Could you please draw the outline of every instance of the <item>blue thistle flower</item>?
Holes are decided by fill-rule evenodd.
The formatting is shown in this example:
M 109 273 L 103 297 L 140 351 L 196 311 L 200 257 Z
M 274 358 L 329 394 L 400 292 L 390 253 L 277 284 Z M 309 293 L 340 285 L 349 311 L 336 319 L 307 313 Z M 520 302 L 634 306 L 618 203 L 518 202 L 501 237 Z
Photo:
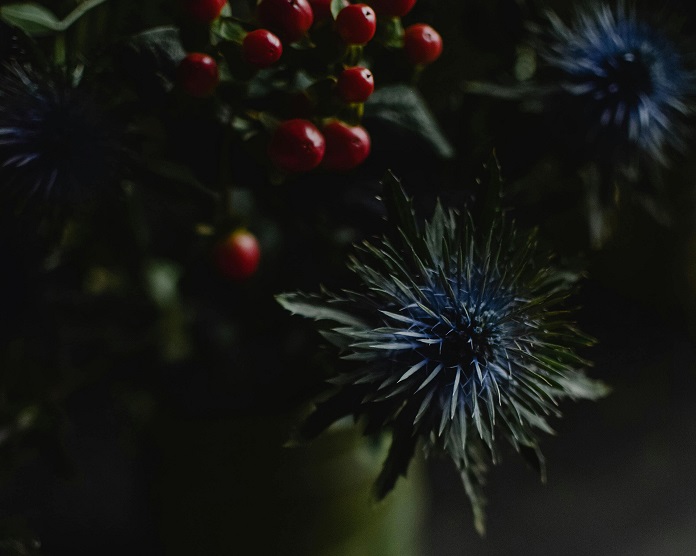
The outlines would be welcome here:
M 118 163 L 118 148 L 114 130 L 93 98 L 78 87 L 72 86 L 64 76 L 41 73 L 14 63 L 0 79 L 0 176 L 2 193 L 25 201 L 53 201 L 69 203 L 90 199 L 103 192 L 105 186 L 113 181 Z
M 467 217 L 438 205 L 431 220 L 419 231 L 411 205 L 395 179 L 391 183 L 390 204 L 399 221 L 398 241 L 384 237 L 379 244 L 365 243 L 349 266 L 359 279 L 360 289 L 336 294 L 324 291 L 321 295 L 285 294 L 277 298 L 287 310 L 329 325 L 320 332 L 329 342 L 338 347 L 351 368 L 332 379 L 338 390 L 318 406 L 302 426 L 301 435 L 310 439 L 340 417 L 353 414 L 364 418 L 367 432 L 392 429 L 392 444 L 376 486 L 377 497 L 383 497 L 406 471 L 419 439 L 427 452 L 447 452 L 458 468 L 473 506 L 477 528 L 483 530 L 483 482 L 488 459 L 498 460 L 497 439 L 504 438 L 543 471 L 543 459 L 537 446 L 536 431 L 552 432 L 547 418 L 560 416 L 557 405 L 562 398 L 594 399 L 606 393 L 603 385 L 586 377 L 581 369 L 588 364 L 574 350 L 592 342 L 568 321 L 568 312 L 560 306 L 571 290 L 570 275 L 535 263 L 536 236 L 521 237 L 502 218 L 481 236 Z
M 628 169 L 635 168 L 639 158 L 647 158 L 660 164 L 667 164 L 669 149 L 684 150 L 687 131 L 687 120 L 693 113 L 693 96 L 696 91 L 696 77 L 691 58 L 669 35 L 666 29 L 638 17 L 635 10 L 628 10 L 620 2 L 615 9 L 601 4 L 578 12 L 573 23 L 569 27 L 553 12 L 548 13 L 550 27 L 544 30 L 546 37 L 539 44 L 539 55 L 553 83 L 560 87 L 565 118 L 577 118 L 577 125 L 585 130 L 586 143 L 592 145 L 592 156 L 624 164 Z

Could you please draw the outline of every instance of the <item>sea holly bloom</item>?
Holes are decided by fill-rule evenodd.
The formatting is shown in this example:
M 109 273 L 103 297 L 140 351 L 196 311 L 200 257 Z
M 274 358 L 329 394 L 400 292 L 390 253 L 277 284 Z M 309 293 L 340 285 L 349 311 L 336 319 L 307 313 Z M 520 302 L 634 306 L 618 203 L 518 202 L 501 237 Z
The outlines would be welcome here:
M 23 201 L 70 203 L 87 200 L 99 195 L 115 177 L 119 151 L 113 128 L 108 124 L 103 112 L 93 98 L 84 91 L 67 82 L 66 77 L 58 74 L 42 73 L 15 63 L 0 80 L 0 168 L 1 192 Z
M 614 9 L 604 5 L 582 10 L 568 26 L 553 11 L 548 14 L 548 28 L 540 29 L 539 53 L 541 69 L 562 93 L 559 99 L 568 118 L 577 118 L 578 129 L 585 129 L 585 142 L 592 146 L 592 154 L 631 167 L 642 157 L 666 165 L 670 149 L 683 150 L 687 133 L 687 117 L 693 114 L 693 96 L 696 91 L 696 77 L 691 58 L 670 35 L 667 29 L 620 5 Z
M 592 342 L 575 328 L 562 304 L 571 291 L 573 279 L 538 258 L 535 236 L 518 234 L 502 217 L 489 229 L 477 230 L 469 217 L 438 205 L 432 218 L 419 230 L 412 206 L 396 180 L 390 177 L 388 203 L 397 219 L 397 233 L 376 243 L 364 243 L 350 265 L 361 287 L 336 294 L 324 291 L 319 295 L 283 294 L 277 300 L 290 311 L 322 323 L 322 335 L 338 349 L 351 368 L 331 379 L 337 390 L 317 406 L 301 428 L 301 436 L 310 439 L 342 416 L 351 415 L 364 418 L 366 433 L 390 428 L 393 442 L 375 487 L 378 498 L 387 494 L 406 469 L 419 441 L 427 452 L 436 451 L 448 454 L 459 470 L 472 503 L 477 527 L 483 530 L 483 478 L 488 462 L 498 460 L 498 443 L 505 439 L 542 470 L 543 460 L 538 447 L 537 432 L 551 432 L 549 417 L 559 417 L 558 402 L 563 399 L 596 399 L 605 393 L 605 387 L 583 374 L 587 364 L 575 350 Z

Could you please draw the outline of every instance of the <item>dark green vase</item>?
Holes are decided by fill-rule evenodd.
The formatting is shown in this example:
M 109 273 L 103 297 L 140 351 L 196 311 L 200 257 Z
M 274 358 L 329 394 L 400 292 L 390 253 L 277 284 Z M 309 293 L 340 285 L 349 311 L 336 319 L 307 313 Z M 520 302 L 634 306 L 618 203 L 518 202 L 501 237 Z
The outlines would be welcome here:
M 420 546 L 425 497 L 422 465 L 417 461 L 412 464 L 407 479 L 399 481 L 395 490 L 379 503 L 372 498 L 371 489 L 386 454 L 387 442 L 375 442 L 361 436 L 353 425 L 335 426 L 310 444 L 297 447 L 284 447 L 292 419 L 255 417 L 246 419 L 169 422 L 161 435 L 162 462 L 157 481 L 156 497 L 159 501 L 161 533 L 167 555 L 208 556 L 247 555 L 350 556 L 417 556 L 421 554 Z

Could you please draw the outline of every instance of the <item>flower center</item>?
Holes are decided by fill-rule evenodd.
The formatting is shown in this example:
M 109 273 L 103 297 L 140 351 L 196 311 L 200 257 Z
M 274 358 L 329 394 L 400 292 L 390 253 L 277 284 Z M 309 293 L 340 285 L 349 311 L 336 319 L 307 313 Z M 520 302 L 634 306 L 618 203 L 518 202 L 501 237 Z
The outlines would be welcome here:
M 652 94 L 654 86 L 649 67 L 640 52 L 625 52 L 615 54 L 604 59 L 601 67 L 604 75 L 601 79 L 601 85 L 603 96 L 616 97 L 633 104 L 637 102 L 640 96 Z
M 491 357 L 493 352 L 491 342 L 493 332 L 486 327 L 484 321 L 479 317 L 474 317 L 470 320 L 462 316 L 455 324 L 454 330 L 445 323 L 439 323 L 434 331 L 444 339 L 437 358 L 447 367 L 454 367 L 459 366 L 465 370 L 472 369 L 472 365 L 476 362 L 483 367 Z

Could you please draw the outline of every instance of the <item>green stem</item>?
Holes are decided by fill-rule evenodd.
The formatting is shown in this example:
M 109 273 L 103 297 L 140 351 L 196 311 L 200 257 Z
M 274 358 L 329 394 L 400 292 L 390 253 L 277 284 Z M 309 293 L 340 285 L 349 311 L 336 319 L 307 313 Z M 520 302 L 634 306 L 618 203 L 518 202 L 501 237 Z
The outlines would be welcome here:
M 66 68 L 66 36 L 65 32 L 59 32 L 55 35 L 54 50 L 54 62 L 57 67 L 62 68 Z

